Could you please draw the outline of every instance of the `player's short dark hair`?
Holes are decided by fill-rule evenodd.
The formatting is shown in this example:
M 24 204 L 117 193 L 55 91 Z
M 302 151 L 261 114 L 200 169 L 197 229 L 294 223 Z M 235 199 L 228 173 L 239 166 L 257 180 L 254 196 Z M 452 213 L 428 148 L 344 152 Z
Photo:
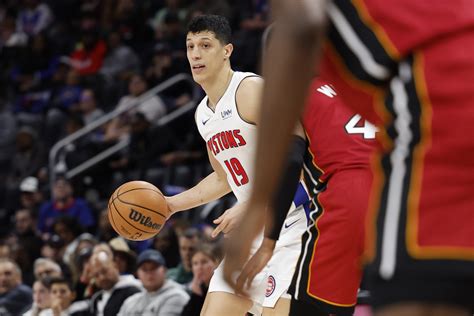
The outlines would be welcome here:
M 231 30 L 230 25 L 228 21 L 225 17 L 217 15 L 200 15 L 193 18 L 189 23 L 187 27 L 187 33 L 197 33 L 207 31 L 214 33 L 216 38 L 224 45 L 230 43 L 231 39 Z

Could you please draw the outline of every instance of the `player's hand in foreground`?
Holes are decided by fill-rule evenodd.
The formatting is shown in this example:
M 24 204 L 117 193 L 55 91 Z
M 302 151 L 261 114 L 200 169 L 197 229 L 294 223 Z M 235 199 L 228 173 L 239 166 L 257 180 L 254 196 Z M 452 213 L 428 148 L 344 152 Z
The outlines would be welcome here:
M 268 264 L 273 254 L 276 242 L 276 241 L 265 237 L 262 242 L 259 248 L 251 257 L 245 264 L 236 282 L 235 289 L 237 293 L 244 294 L 250 287 L 256 275 L 262 271 L 264 267 Z
M 265 218 L 265 206 L 260 206 L 250 203 L 244 210 L 242 214 L 243 221 L 234 229 L 227 239 L 225 245 L 225 251 L 226 259 L 224 262 L 224 279 L 231 287 L 237 290 L 237 286 L 236 282 L 238 277 L 249 257 L 251 245 L 258 234 L 262 232 Z M 239 294 L 247 296 L 244 288 L 241 288 Z

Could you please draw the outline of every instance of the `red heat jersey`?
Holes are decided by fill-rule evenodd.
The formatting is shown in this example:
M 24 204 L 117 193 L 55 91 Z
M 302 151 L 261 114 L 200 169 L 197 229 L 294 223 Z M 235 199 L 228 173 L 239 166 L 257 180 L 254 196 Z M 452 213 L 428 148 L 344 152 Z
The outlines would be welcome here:
M 319 182 L 316 184 L 312 179 L 305 179 L 311 189 L 317 188 L 324 183 L 337 171 L 356 168 L 369 168 L 370 156 L 376 143 L 375 137 L 376 133 L 376 128 L 344 104 L 338 96 L 335 88 L 325 81 L 318 79 L 314 79 L 311 85 L 304 114 L 302 118 L 302 123 L 309 142 L 309 150 L 306 155 L 305 168 L 309 168 L 313 179 Z
M 328 5 L 329 24 L 321 64 L 321 75 L 335 86 L 346 104 L 367 119 L 384 128 L 379 134 L 385 150 L 381 154 L 380 164 L 376 168 L 373 213 L 380 218 L 387 215 L 399 219 L 393 225 L 400 225 L 400 231 L 383 229 L 384 239 L 405 247 L 410 256 L 417 259 L 437 259 L 474 260 L 474 201 L 472 194 L 474 187 L 474 90 L 474 56 L 471 48 L 474 42 L 474 4 L 473 0 L 433 1 L 399 0 L 332 0 Z M 370 243 L 369 255 L 384 254 L 382 267 L 384 278 L 391 278 L 398 267 L 395 246 Z M 368 240 L 375 240 L 375 230 L 370 228 Z

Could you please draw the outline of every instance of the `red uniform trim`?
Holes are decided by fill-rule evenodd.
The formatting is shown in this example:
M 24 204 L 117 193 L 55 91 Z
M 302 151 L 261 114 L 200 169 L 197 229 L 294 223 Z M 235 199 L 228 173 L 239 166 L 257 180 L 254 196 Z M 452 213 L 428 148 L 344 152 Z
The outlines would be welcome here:
M 384 48 L 388 55 L 394 60 L 400 60 L 400 53 L 385 31 L 382 26 L 377 23 L 372 17 L 369 12 L 363 0 L 352 0 L 352 3 L 358 12 L 362 22 L 369 28 L 371 29 L 377 38 L 380 43 Z

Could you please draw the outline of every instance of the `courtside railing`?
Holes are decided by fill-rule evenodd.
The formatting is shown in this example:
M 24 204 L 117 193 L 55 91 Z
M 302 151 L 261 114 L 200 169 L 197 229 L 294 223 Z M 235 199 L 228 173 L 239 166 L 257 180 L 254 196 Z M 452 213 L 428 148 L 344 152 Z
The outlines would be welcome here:
M 51 149 L 49 153 L 49 172 L 50 186 L 52 188 L 58 174 L 64 174 L 68 180 L 74 177 L 114 154 L 127 147 L 130 141 L 128 137 L 122 139 L 115 144 L 80 164 L 68 170 L 65 161 L 65 149 L 78 139 L 87 135 L 123 113 L 128 111 L 137 107 L 142 103 L 180 82 L 185 81 L 189 82 L 192 87 L 194 83 L 190 75 L 184 74 L 178 74 L 144 93 L 133 102 L 122 108 L 118 108 L 104 115 L 72 134 L 58 141 Z M 193 96 L 191 101 L 163 117 L 153 124 L 157 126 L 165 125 L 195 108 L 197 101 L 198 94 L 197 89 L 193 89 Z

